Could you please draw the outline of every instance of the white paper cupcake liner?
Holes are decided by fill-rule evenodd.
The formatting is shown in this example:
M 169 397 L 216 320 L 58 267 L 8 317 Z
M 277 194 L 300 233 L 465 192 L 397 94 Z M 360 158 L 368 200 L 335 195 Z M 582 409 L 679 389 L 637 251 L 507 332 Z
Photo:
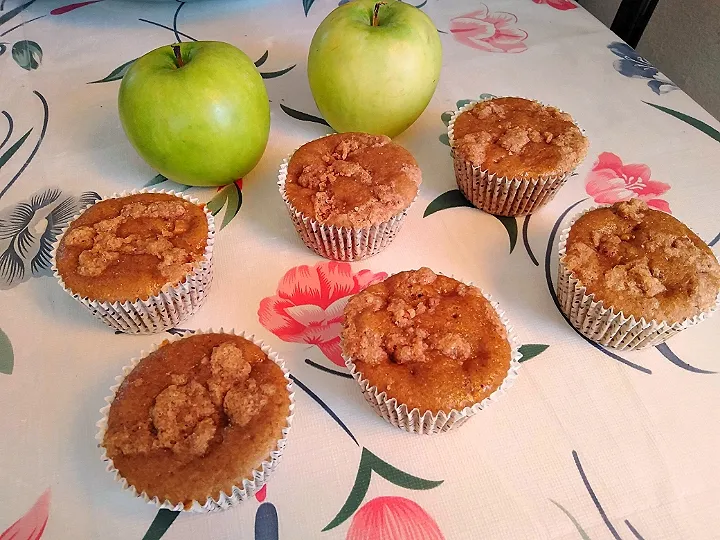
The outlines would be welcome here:
M 206 206 L 196 199 L 173 191 L 142 189 L 113 194 L 107 199 L 118 198 L 143 193 L 162 193 L 172 195 L 203 207 L 208 222 L 208 238 L 202 260 L 196 263 L 194 270 L 186 275 L 182 282 L 176 285 L 166 285 L 159 294 L 151 296 L 147 299 L 138 299 L 134 301 L 117 302 L 98 301 L 75 293 L 68 288 L 57 270 L 56 253 L 62 239 L 71 224 L 95 202 L 83 208 L 69 223 L 57 238 L 52 251 L 52 270 L 53 274 L 65 291 L 83 305 L 96 317 L 112 328 L 124 333 L 143 334 L 159 333 L 176 326 L 194 314 L 205 302 L 213 278 L 213 254 L 215 238 L 214 218 Z
M 586 294 L 586 289 L 565 265 L 563 260 L 566 253 L 566 244 L 571 227 L 578 219 L 591 210 L 612 205 L 605 205 L 592 207 L 576 215 L 561 233 L 559 241 L 559 266 L 556 290 L 558 301 L 563 312 L 578 331 L 590 340 L 605 346 L 627 351 L 637 350 L 661 344 L 674 335 L 701 322 L 720 307 L 720 294 L 711 309 L 696 316 L 674 323 L 653 320 L 647 321 L 643 318 L 638 320 L 633 316 L 625 316 L 623 312 L 604 306 L 602 301 L 596 301 L 593 294 Z
M 512 385 L 517 377 L 522 355 L 519 342 L 512 326 L 497 302 L 493 301 L 490 295 L 481 290 L 482 294 L 493 306 L 507 332 L 507 337 L 511 347 L 511 356 L 510 365 L 506 376 L 498 388 L 486 398 L 479 402 L 460 410 L 453 409 L 448 413 L 441 411 L 434 413 L 430 411 L 422 411 L 417 408 L 409 409 L 407 405 L 400 403 L 394 398 L 390 398 L 386 392 L 381 392 L 366 379 L 358 369 L 352 358 L 344 356 L 345 362 L 354 380 L 358 383 L 365 399 L 375 412 L 391 424 L 396 427 L 411 433 L 422 434 L 434 434 L 448 431 L 462 426 L 468 419 L 498 400 Z
M 285 188 L 289 162 L 294 152 L 282 161 L 278 176 L 278 187 L 297 232 L 306 246 L 322 257 L 333 260 L 350 262 L 357 261 L 376 255 L 384 249 L 393 241 L 400 230 L 409 209 L 416 199 L 404 210 L 387 221 L 366 228 L 354 229 L 323 224 L 297 210 L 288 199 Z
M 454 124 L 459 115 L 475 106 L 479 102 L 497 98 L 489 98 L 471 102 L 454 112 L 448 124 L 448 134 L 457 185 L 466 198 L 476 207 L 493 215 L 512 216 L 519 216 L 531 214 L 551 201 L 559 190 L 574 172 L 570 171 L 562 175 L 533 178 L 511 178 L 499 176 L 482 169 L 457 155 L 454 148 Z
M 114 475 L 114 479 L 129 493 L 160 509 L 197 513 L 203 513 L 219 511 L 232 507 L 251 497 L 264 486 L 267 480 L 277 467 L 284 452 L 294 416 L 295 401 L 292 381 L 284 361 L 262 341 L 244 332 L 237 333 L 232 329 L 227 331 L 220 327 L 219 331 L 214 329 L 190 331 L 182 335 L 174 335 L 151 348 L 149 352 L 141 351 L 139 356 L 132 359 L 129 365 L 124 367 L 121 375 L 116 377 L 116 384 L 110 388 L 111 394 L 105 398 L 107 405 L 100 409 L 101 420 L 97 422 L 98 431 L 95 437 L 102 452 L 101 458 L 106 464 L 106 470 Z M 113 462 L 108 456 L 103 444 L 108 425 L 108 415 L 117 392 L 123 381 L 142 360 L 165 344 L 174 342 L 196 334 L 207 334 L 210 333 L 226 333 L 242 337 L 260 347 L 265 354 L 282 369 L 286 380 L 290 403 L 286 426 L 282 430 L 282 437 L 277 441 L 276 446 L 267 459 L 262 461 L 260 466 L 252 471 L 252 480 L 243 479 L 242 485 L 234 485 L 230 493 L 221 492 L 218 498 L 209 497 L 204 501 L 193 501 L 192 505 L 186 508 L 182 503 L 174 504 L 166 499 L 162 501 L 155 497 L 151 498 L 144 491 L 140 492 L 125 479 L 115 467 Z

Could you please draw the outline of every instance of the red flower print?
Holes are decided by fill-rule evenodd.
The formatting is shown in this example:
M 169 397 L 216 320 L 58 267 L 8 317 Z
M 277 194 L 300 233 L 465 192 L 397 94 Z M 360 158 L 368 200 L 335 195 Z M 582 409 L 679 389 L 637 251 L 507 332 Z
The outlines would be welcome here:
M 349 297 L 359 292 L 369 285 L 387 277 L 386 273 L 374 273 L 369 270 L 363 270 L 354 274 L 349 263 L 333 262 L 323 262 L 312 266 L 304 265 L 292 268 L 281 279 L 275 296 L 265 298 L 261 301 L 258 311 L 260 323 L 268 330 L 284 341 L 306 343 L 318 346 L 325 356 L 337 365 L 344 366 L 340 346 L 340 331 L 344 309 Z
M 451 19 L 450 24 L 450 31 L 456 40 L 465 45 L 478 49 L 490 52 L 519 53 L 525 51 L 528 47 L 522 42 L 529 36 L 526 32 L 516 27 L 517 17 L 511 13 L 501 12 L 491 13 L 485 4 L 480 4 L 482 9 Z
M 350 525 L 347 535 L 346 540 L 444 540 L 444 537 L 438 526 L 431 516 L 416 503 L 403 497 L 386 496 L 373 499 L 361 507 L 354 516 Z
M 586 179 L 586 192 L 593 198 L 596 203 L 607 204 L 638 198 L 645 201 L 648 205 L 671 214 L 670 206 L 666 201 L 657 197 L 668 191 L 671 186 L 662 182 L 651 180 L 651 170 L 646 164 L 630 164 L 624 165 L 620 157 L 610 152 L 603 152 L 598 157 Z
M 45 529 L 49 517 L 50 495 L 50 489 L 47 489 L 38 499 L 29 511 L 6 530 L 4 533 L 0 534 L 0 540 L 37 540 L 41 538 Z
M 545 4 L 549 5 L 554 8 L 560 10 L 567 10 L 576 9 L 578 6 L 569 0 L 533 0 L 534 3 L 539 4 Z
M 265 484 L 260 490 L 255 493 L 255 498 L 256 498 L 258 502 L 263 503 L 267 495 L 267 484 Z
M 51 10 L 51 15 L 61 15 L 82 7 L 96 3 L 100 2 L 102 0 L 91 0 L 83 2 L 70 4 Z

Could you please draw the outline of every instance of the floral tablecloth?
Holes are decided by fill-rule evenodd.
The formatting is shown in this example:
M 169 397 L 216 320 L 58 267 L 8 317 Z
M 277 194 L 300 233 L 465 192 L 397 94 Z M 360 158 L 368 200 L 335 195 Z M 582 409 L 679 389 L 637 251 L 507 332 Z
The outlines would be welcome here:
M 423 186 L 399 237 L 382 255 L 354 264 L 323 261 L 301 245 L 275 186 L 278 163 L 292 148 L 330 131 L 313 104 L 306 77 L 306 52 L 315 27 L 337 5 L 335 0 L 294 0 L 175 2 L 0 0 L 0 435 L 0 538 L 136 539 L 362 539 L 415 540 L 503 538 L 604 539 L 719 538 L 720 521 L 720 315 L 660 346 L 635 353 L 616 353 L 588 343 L 569 326 L 557 308 L 553 287 L 559 231 L 574 214 L 588 206 L 636 197 L 683 220 L 712 246 L 719 240 L 720 125 L 656 69 L 570 0 L 426 0 L 420 6 L 436 23 L 445 52 L 438 92 L 421 118 L 397 140 L 415 154 L 423 170 Z M 215 280 L 207 304 L 183 328 L 233 328 L 256 333 L 287 359 L 297 388 L 296 418 L 282 464 L 265 489 L 235 509 L 213 515 L 180 515 L 148 505 L 122 491 L 106 471 L 94 438 L 103 400 L 123 365 L 164 336 L 115 335 L 66 295 L 49 274 L 49 250 L 59 231 L 82 204 L 112 193 L 144 186 L 183 190 L 207 202 L 222 226 L 216 241 Z M 368 407 L 341 362 L 338 333 L 341 313 L 348 296 L 387 274 L 424 265 L 478 284 L 502 304 L 524 345 L 521 375 L 506 396 L 456 432 L 416 437 L 391 427 Z M 134 152 L 121 131 L 115 102 L 120 78 L 134 59 L 159 45 L 196 39 L 229 41 L 257 60 L 272 102 L 271 142 L 258 167 L 245 178 L 219 190 L 182 187 L 156 175 Z M 530 218 L 497 218 L 467 206 L 455 186 L 445 128 L 452 110 L 484 94 L 527 96 L 571 112 L 591 140 L 590 155 L 554 201 Z

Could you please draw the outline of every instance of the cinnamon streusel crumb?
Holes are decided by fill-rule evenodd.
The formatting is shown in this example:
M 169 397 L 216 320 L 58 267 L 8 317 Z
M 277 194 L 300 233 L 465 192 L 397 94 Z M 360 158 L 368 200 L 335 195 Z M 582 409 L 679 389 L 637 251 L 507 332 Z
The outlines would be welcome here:
M 572 226 L 566 245 L 565 265 L 593 295 L 607 307 L 639 319 L 673 322 L 678 322 L 707 310 L 714 304 L 720 291 L 720 266 L 710 248 L 686 226 L 669 214 L 649 208 L 643 200 L 634 199 L 587 212 Z
M 494 309 L 477 288 L 435 273 L 427 267 L 414 271 L 402 272 L 368 288 L 351 298 L 346 307 L 342 335 L 343 352 L 354 361 L 358 370 L 371 384 L 411 408 L 434 411 L 460 409 L 480 401 L 498 387 L 507 374 L 511 353 L 506 331 Z
M 241 485 L 243 478 L 251 478 L 253 470 L 266 460 L 280 437 L 289 412 L 289 399 L 282 370 L 255 345 L 243 338 L 226 334 L 203 334 L 188 337 L 165 345 L 141 361 L 122 383 L 111 406 L 103 445 L 121 475 L 140 491 L 174 502 L 204 501 L 210 496 L 217 498 L 220 491 L 231 492 L 233 485 Z
M 94 300 L 107 301 L 132 301 L 159 293 L 164 286 L 180 283 L 202 258 L 207 241 L 208 226 L 205 214 L 201 207 L 173 195 L 156 193 L 145 193 L 101 201 L 91 207 L 72 223 L 62 239 L 57 253 L 57 268 L 66 286 L 73 292 Z
M 454 149 L 457 155 L 477 166 L 499 176 L 513 178 L 531 178 L 561 175 L 572 171 L 587 155 L 588 141 L 569 115 L 553 107 L 548 107 L 527 99 L 517 98 L 495 98 L 481 102 L 458 116 L 454 124 Z
M 296 151 L 289 163 L 285 189 L 288 200 L 300 212 L 324 224 L 350 228 L 363 228 L 386 221 L 406 209 L 416 196 L 421 179 L 421 174 L 416 162 L 407 150 L 392 142 L 388 137 L 356 133 L 345 133 L 331 135 L 308 143 Z

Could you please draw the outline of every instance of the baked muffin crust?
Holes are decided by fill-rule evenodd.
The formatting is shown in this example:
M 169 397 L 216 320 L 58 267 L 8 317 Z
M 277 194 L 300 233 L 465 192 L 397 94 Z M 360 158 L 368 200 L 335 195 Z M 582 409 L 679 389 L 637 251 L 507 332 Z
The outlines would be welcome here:
M 586 156 L 589 145 L 587 139 L 573 121 L 571 116 L 553 107 L 544 106 L 537 102 L 521 98 L 508 97 L 491 99 L 480 102 L 457 117 L 454 124 L 454 150 L 458 156 L 487 171 L 502 177 L 515 178 L 531 178 L 561 175 L 572 171 Z
M 349 228 L 365 228 L 387 221 L 409 207 L 417 195 L 421 179 L 421 172 L 414 158 L 407 150 L 391 141 L 389 137 L 355 133 L 343 133 L 330 135 L 305 144 L 294 153 L 289 163 L 285 188 L 287 197 L 293 207 L 305 215 L 323 224 Z
M 140 492 L 188 506 L 195 500 L 203 504 L 209 496 L 217 499 L 221 490 L 230 495 L 233 485 L 241 485 L 244 478 L 252 479 L 252 471 L 270 456 L 285 427 L 290 405 L 286 379 L 280 367 L 266 356 L 259 347 L 242 337 L 226 334 L 197 334 L 165 345 L 141 361 L 122 383 L 111 406 L 103 445 L 121 475 Z
M 346 307 L 342 335 L 343 353 L 352 359 L 361 375 L 382 392 L 413 409 L 448 412 L 452 409 L 460 410 L 481 401 L 498 388 L 506 376 L 510 366 L 511 350 L 506 330 L 493 307 L 477 288 L 435 273 L 427 267 L 414 271 L 401 272 L 367 288 L 350 299 Z
M 720 265 L 709 247 L 685 225 L 669 214 L 649 208 L 644 201 L 634 199 L 588 212 L 576 221 L 571 228 L 566 245 L 565 265 L 597 301 L 602 301 L 605 306 L 635 317 L 672 323 L 693 317 L 711 308 L 720 292 Z
M 90 207 L 72 223 L 62 238 L 57 251 L 56 261 L 58 272 L 69 290 L 92 300 L 107 301 L 132 301 L 158 294 L 166 284 L 179 284 L 203 257 L 208 235 L 208 224 L 204 210 L 199 206 L 176 196 L 159 193 L 145 193 L 103 200 Z

